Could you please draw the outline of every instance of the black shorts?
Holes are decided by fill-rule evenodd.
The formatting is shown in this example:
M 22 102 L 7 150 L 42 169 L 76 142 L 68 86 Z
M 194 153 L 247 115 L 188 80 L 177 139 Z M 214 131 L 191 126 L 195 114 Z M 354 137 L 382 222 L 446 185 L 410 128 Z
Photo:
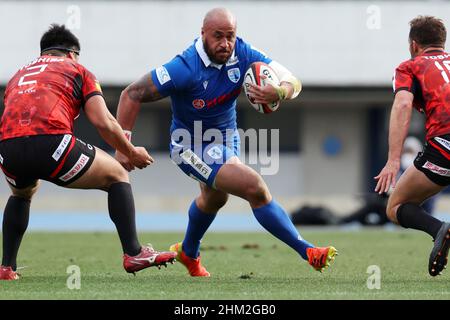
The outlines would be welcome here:
M 423 151 L 418 154 L 414 161 L 414 164 L 417 169 L 421 171 L 433 182 L 441 186 L 446 186 L 450 185 L 450 134 L 431 138 L 431 139 L 426 142 Z
M 0 164 L 8 182 L 14 187 L 20 189 L 28 187 L 35 184 L 36 180 L 41 179 L 46 180 L 61 186 L 65 186 L 73 182 L 82 176 L 90 167 L 95 157 L 95 147 L 82 141 L 70 134 L 62 134 L 60 135 L 44 135 L 28 136 L 4 140 L 0 142 Z

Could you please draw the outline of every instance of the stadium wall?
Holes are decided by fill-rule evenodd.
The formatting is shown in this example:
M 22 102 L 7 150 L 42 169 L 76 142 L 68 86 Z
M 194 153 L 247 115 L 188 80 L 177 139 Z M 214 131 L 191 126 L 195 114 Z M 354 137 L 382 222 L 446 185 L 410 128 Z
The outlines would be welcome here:
M 445 22 L 450 22 L 450 1 L 383 1 L 379 2 L 365 1 L 227 1 L 226 5 L 236 14 L 238 21 L 238 33 L 248 41 L 288 67 L 308 85 L 389 85 L 394 67 L 401 61 L 408 58 L 407 43 L 408 21 L 419 14 L 432 14 L 443 18 Z M 1 61 L 7 61 L 0 73 L 0 82 L 5 82 L 24 61 L 32 60 L 38 53 L 38 39 L 52 22 L 64 23 L 73 28 L 82 41 L 82 62 L 96 74 L 102 83 L 122 85 L 131 81 L 146 71 L 167 61 L 188 46 L 199 33 L 203 16 L 212 7 L 223 6 L 225 2 L 215 1 L 0 1 L 0 26 L 4 45 L 0 53 Z

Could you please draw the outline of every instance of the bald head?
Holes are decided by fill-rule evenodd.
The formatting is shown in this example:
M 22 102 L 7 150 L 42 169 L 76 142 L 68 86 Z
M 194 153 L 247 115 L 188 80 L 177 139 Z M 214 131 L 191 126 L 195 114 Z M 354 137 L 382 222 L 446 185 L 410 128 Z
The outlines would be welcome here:
M 232 13 L 226 8 L 214 8 L 206 14 L 203 21 L 202 34 L 202 40 L 205 51 L 212 62 L 219 64 L 223 64 L 228 61 L 234 49 L 236 38 L 236 19 Z
M 206 13 L 203 22 L 203 28 L 208 27 L 212 24 L 227 24 L 236 28 L 236 19 L 232 13 L 231 12 L 231 11 L 225 8 L 215 8 Z

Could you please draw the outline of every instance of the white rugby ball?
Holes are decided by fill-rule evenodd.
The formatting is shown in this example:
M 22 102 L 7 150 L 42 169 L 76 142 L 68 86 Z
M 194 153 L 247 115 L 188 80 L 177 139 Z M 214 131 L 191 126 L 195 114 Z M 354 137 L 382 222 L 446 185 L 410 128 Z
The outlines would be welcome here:
M 267 64 L 263 62 L 253 62 L 250 66 L 246 72 L 244 79 L 244 90 L 247 98 L 254 109 L 261 113 L 270 113 L 276 111 L 280 105 L 279 101 L 268 104 L 259 104 L 254 102 L 254 99 L 251 98 L 248 92 L 249 84 L 252 84 L 260 86 L 264 86 L 269 83 L 272 83 L 279 86 L 279 81 L 278 77 L 272 68 Z M 261 75 L 263 75 L 267 78 L 263 79 L 262 80 Z

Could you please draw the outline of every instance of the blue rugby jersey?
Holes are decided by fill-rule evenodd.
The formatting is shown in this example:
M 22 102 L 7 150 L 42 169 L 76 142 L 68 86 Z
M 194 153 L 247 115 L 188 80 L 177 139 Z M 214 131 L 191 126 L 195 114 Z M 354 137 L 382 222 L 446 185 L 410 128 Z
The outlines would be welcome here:
M 236 100 L 240 93 L 246 71 L 253 62 L 261 61 L 269 64 L 272 60 L 237 36 L 234 52 L 226 64 L 220 65 L 211 62 L 204 50 L 202 40 L 199 38 L 181 54 L 178 55 L 169 62 L 151 71 L 153 82 L 161 95 L 170 96 L 172 108 L 172 119 L 171 132 L 179 128 L 188 129 L 192 136 L 194 132 L 194 121 L 202 121 L 203 132 L 208 129 L 215 128 L 225 133 L 226 129 L 236 129 Z

